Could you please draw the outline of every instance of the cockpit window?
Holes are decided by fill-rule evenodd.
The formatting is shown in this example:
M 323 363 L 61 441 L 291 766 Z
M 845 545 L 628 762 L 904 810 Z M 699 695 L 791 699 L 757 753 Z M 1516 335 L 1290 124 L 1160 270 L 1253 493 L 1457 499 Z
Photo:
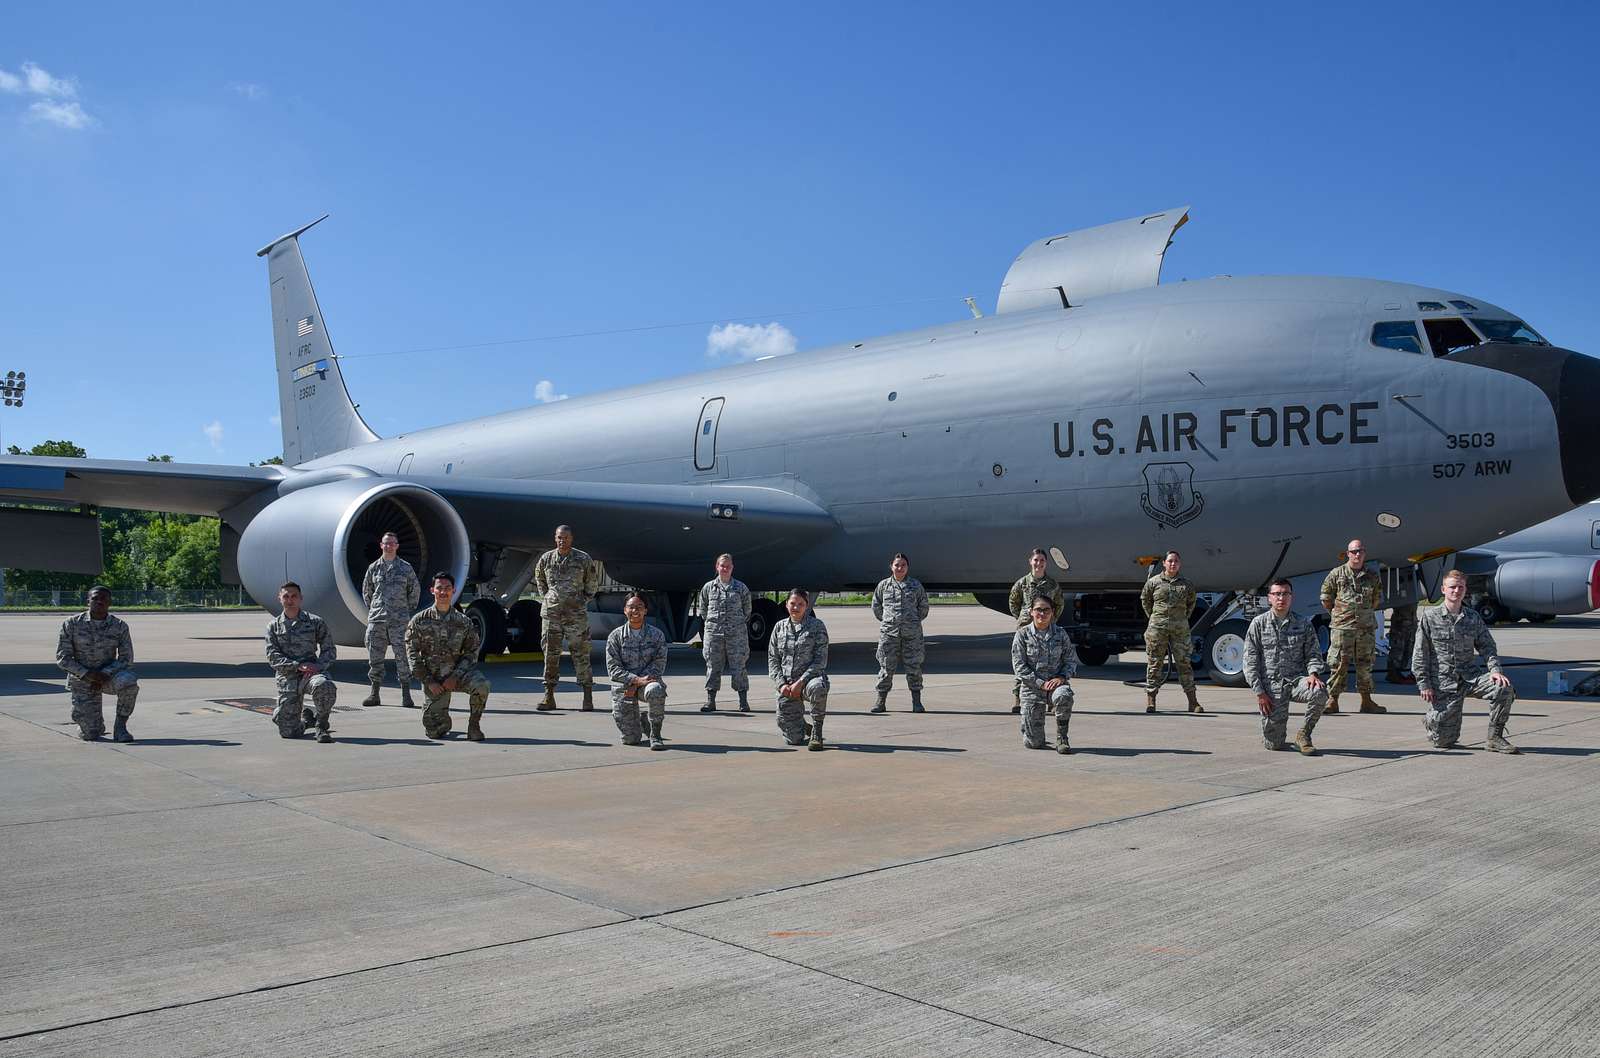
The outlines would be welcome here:
M 1420 301 L 1416 303 L 1419 312 L 1441 311 L 1445 311 L 1446 307 L 1443 303 L 1435 301 Z
M 1462 319 L 1451 317 L 1425 320 L 1424 328 L 1435 357 L 1444 357 L 1462 349 L 1470 348 L 1480 343 L 1478 336 Z
M 1548 341 L 1521 320 L 1513 319 L 1474 319 L 1473 323 L 1488 341 L 1516 344 L 1549 345 Z
M 1372 345 L 1418 354 L 1423 352 L 1417 326 L 1413 320 L 1379 322 L 1373 325 L 1371 339 Z
M 1462 300 L 1451 300 L 1450 304 L 1457 309 L 1464 312 L 1470 312 L 1477 311 L 1476 306 L 1469 302 Z

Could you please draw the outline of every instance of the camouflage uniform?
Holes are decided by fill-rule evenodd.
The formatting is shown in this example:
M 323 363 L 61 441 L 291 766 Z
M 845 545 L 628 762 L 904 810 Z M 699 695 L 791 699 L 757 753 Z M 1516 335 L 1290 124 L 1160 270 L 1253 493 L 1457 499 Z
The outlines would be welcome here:
M 406 560 L 397 556 L 391 563 L 381 557 L 370 564 L 363 579 L 362 594 L 368 609 L 367 627 L 364 640 L 369 660 L 369 684 L 382 684 L 385 652 L 392 647 L 395 657 L 397 679 L 402 687 L 408 687 L 412 670 L 406 658 L 405 635 L 408 619 L 416 612 L 421 595 L 420 582 L 414 569 Z
M 1078 667 L 1078 658 L 1072 641 L 1059 626 L 1053 625 L 1041 632 L 1030 624 L 1015 633 L 1011 649 L 1011 662 L 1014 674 L 1021 685 L 1021 731 L 1025 747 L 1033 749 L 1046 747 L 1044 723 L 1047 706 L 1054 706 L 1059 744 L 1066 745 L 1074 697 L 1070 682 Z M 1045 682 L 1058 677 L 1067 681 L 1048 694 L 1043 689 Z
M 1398 683 L 1403 681 L 1410 664 L 1416 638 L 1418 615 L 1418 605 L 1415 602 L 1391 608 L 1388 638 L 1387 678 L 1390 683 Z
M 72 718 L 85 736 L 96 737 L 105 734 L 101 692 L 108 687 L 117 697 L 117 721 L 124 724 L 133 712 L 139 689 L 136 675 L 131 668 L 133 652 L 128 625 L 120 619 L 110 614 L 102 621 L 94 621 L 86 611 L 65 620 L 61 626 L 56 657 L 58 666 L 67 673 Z M 109 681 L 98 690 L 83 679 L 93 671 L 109 676 Z
M 315 710 L 315 721 L 319 730 L 328 730 L 337 689 L 328 672 L 337 655 L 332 636 L 323 619 L 304 610 L 292 620 L 281 614 L 267 626 L 265 638 L 267 659 L 276 676 L 277 704 L 273 717 L 283 738 L 297 738 L 303 735 L 307 726 L 302 711 L 302 698 L 310 692 Z M 308 677 L 303 677 L 297 669 L 304 662 L 319 666 L 320 671 Z
M 1188 619 L 1196 604 L 1196 590 L 1183 576 L 1170 577 L 1164 572 L 1148 579 L 1141 593 L 1141 604 L 1148 620 L 1145 636 L 1147 655 L 1146 689 L 1151 694 L 1157 693 L 1161 685 L 1166 658 L 1170 651 L 1175 661 L 1180 683 L 1187 695 L 1193 695 L 1195 688 L 1192 664 L 1193 642 Z
M 1488 726 L 1490 737 L 1501 735 L 1516 698 L 1513 687 L 1496 684 L 1489 674 L 1503 674 L 1494 638 L 1476 611 L 1467 605 L 1453 616 L 1443 604 L 1420 609 L 1419 630 L 1412 659 L 1419 690 L 1433 691 L 1436 698 L 1422 720 L 1431 745 L 1447 749 L 1460 739 L 1464 699 L 1471 696 L 1491 703 Z
M 1308 621 L 1291 611 L 1282 620 L 1269 610 L 1258 615 L 1251 621 L 1245 639 L 1244 674 L 1252 692 L 1271 698 L 1271 713 L 1261 719 L 1263 744 L 1267 749 L 1280 750 L 1286 743 L 1290 701 L 1307 705 L 1302 732 L 1308 741 L 1328 701 L 1327 687 L 1313 688 L 1308 677 L 1326 678 L 1327 668 L 1320 652 L 1317 634 Z
M 829 639 L 825 624 L 809 612 L 805 619 L 797 624 L 789 617 L 779 621 L 772 635 L 768 652 L 768 667 L 776 698 L 777 724 L 786 742 L 791 745 L 804 745 L 807 740 L 805 705 L 810 704 L 813 730 L 819 739 L 826 713 L 827 699 L 830 683 L 826 673 Z M 781 687 L 798 680 L 803 683 L 802 700 L 789 699 L 781 694 Z
M 920 581 L 908 575 L 903 581 L 888 576 L 878 583 L 872 597 L 872 610 L 880 625 L 877 653 L 879 668 L 876 690 L 880 698 L 890 691 L 895 671 L 903 669 L 907 688 L 916 696 L 921 696 L 925 651 L 922 623 L 930 613 L 928 596 Z
M 752 612 L 753 602 L 749 588 L 734 577 L 725 584 L 718 578 L 712 578 L 699 592 L 699 609 L 702 619 L 702 648 L 707 672 L 705 686 L 708 706 L 713 704 L 720 687 L 723 670 L 728 670 L 733 689 L 738 693 L 742 708 L 748 709 L 748 661 L 750 653 L 748 621 Z
M 577 682 L 586 688 L 593 686 L 587 606 L 599 589 L 600 577 L 599 567 L 587 553 L 574 548 L 565 557 L 556 549 L 547 550 L 537 561 L 534 576 L 536 589 L 541 598 L 542 635 L 544 656 L 544 685 L 547 692 L 553 693 L 559 681 L 559 658 L 564 645 L 570 653 Z
M 1031 626 L 1031 608 L 1034 601 L 1041 596 L 1049 598 L 1054 605 L 1052 623 L 1059 623 L 1063 612 L 1065 597 L 1063 590 L 1057 582 L 1048 576 L 1034 577 L 1031 571 L 1017 580 L 1010 589 L 1008 600 L 1009 609 L 1019 628 Z M 1013 696 L 1017 703 L 1012 712 L 1020 712 L 1020 693 L 1021 683 L 1014 680 Z
M 638 745 L 642 742 L 640 704 L 647 709 L 648 730 L 653 742 L 660 740 L 667 691 L 664 678 L 668 655 L 666 639 L 661 629 L 647 623 L 637 631 L 625 623 L 608 634 L 605 651 L 607 673 L 612 684 L 613 716 L 625 745 Z M 633 696 L 626 696 L 628 682 L 637 677 L 645 677 L 650 681 Z
M 470 617 L 453 608 L 441 613 L 436 606 L 431 606 L 411 618 L 405 633 L 406 650 L 413 670 L 421 681 L 424 699 L 423 724 L 428 738 L 441 739 L 452 730 L 449 708 L 452 692 L 443 688 L 437 696 L 428 689 L 429 682 L 439 684 L 452 675 L 458 679 L 457 690 L 469 695 L 470 711 L 469 732 L 480 722 L 490 689 L 489 681 L 475 669 L 481 639 Z
M 1323 604 L 1331 609 L 1330 641 L 1328 659 L 1331 670 L 1329 682 L 1330 695 L 1335 699 L 1345 690 L 1348 671 L 1354 665 L 1357 688 L 1364 696 L 1370 696 L 1374 687 L 1371 671 L 1375 658 L 1376 612 L 1381 600 L 1382 592 L 1379 574 L 1368 568 L 1353 572 L 1346 563 L 1332 569 L 1324 581 L 1320 593 Z

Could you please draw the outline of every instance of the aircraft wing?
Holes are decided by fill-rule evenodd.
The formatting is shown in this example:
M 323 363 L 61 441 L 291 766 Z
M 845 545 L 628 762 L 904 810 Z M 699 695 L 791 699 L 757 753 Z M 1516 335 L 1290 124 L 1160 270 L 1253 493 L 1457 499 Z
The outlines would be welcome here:
M 284 468 L 276 466 L 247 467 L 126 460 L 108 460 L 0 455 L 0 500 L 92 505 L 177 513 L 214 515 L 280 482 L 285 476 Z

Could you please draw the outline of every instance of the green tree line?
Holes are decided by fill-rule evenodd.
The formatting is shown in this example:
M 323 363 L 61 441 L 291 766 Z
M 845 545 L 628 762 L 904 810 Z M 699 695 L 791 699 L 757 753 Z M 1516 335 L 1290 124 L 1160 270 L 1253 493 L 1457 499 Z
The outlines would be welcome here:
M 220 520 L 212 517 L 103 508 L 99 512 L 104 570 L 101 576 L 17 569 L 5 570 L 5 584 L 8 591 L 67 589 L 82 590 L 100 581 L 115 589 L 147 590 L 157 588 L 208 589 L 221 587 L 219 553 Z M 87 450 L 65 439 L 39 442 L 26 452 L 13 445 L 8 448 L 9 454 L 86 458 Z M 149 455 L 151 462 L 171 462 L 171 455 Z M 282 463 L 275 456 L 267 463 Z

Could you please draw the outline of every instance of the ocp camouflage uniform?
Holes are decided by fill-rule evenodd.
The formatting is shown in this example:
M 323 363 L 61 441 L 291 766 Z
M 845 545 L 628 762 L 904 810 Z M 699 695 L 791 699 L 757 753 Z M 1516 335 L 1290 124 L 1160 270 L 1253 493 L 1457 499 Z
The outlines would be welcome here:
M 1452 616 L 1444 604 L 1420 609 L 1418 634 L 1412 659 L 1419 690 L 1435 692 L 1435 700 L 1422 719 L 1430 744 L 1446 749 L 1459 741 L 1465 697 L 1483 699 L 1491 704 L 1488 725 L 1490 737 L 1501 736 L 1516 698 L 1514 688 L 1497 684 L 1490 674 L 1503 674 L 1495 640 L 1479 614 L 1468 605 Z
M 805 722 L 805 707 L 809 703 L 814 733 L 820 740 L 830 684 L 826 673 L 829 639 L 825 624 L 810 613 L 797 625 L 790 617 L 780 620 L 771 638 L 768 653 L 768 667 L 776 698 L 777 725 L 789 745 L 801 745 L 807 742 L 807 726 Z M 782 696 L 782 687 L 797 681 L 802 682 L 802 696 L 799 701 Z
M 1324 606 L 1329 607 L 1331 616 L 1328 662 L 1331 670 L 1329 681 L 1330 696 L 1336 699 L 1345 690 L 1347 673 L 1354 666 L 1357 688 L 1365 696 L 1371 696 L 1374 686 L 1371 672 L 1375 659 L 1376 611 L 1381 602 L 1382 590 L 1378 573 L 1368 568 L 1353 572 L 1346 563 L 1331 570 L 1321 586 L 1320 596 Z
M 559 658 L 564 645 L 570 654 L 577 682 L 587 688 L 593 686 L 587 606 L 600 587 L 600 568 L 586 552 L 574 548 L 565 557 L 556 549 L 550 549 L 539 558 L 534 573 L 535 584 L 542 601 L 542 643 L 544 654 L 544 685 L 547 692 L 553 693 L 559 681 Z
M 712 578 L 699 592 L 699 609 L 702 619 L 702 647 L 706 668 L 705 687 L 708 705 L 714 704 L 724 670 L 728 672 L 732 686 L 739 696 L 742 709 L 748 709 L 748 663 L 750 652 L 748 623 L 754 604 L 750 591 L 740 580 L 732 578 L 725 584 L 718 578 Z
M 302 709 L 302 698 L 310 692 L 315 712 L 315 722 L 320 730 L 328 729 L 337 690 L 328 672 L 336 657 L 336 647 L 326 623 L 317 615 L 303 611 L 291 620 L 281 614 L 267 626 L 265 640 L 267 660 L 275 675 L 277 703 L 273 718 L 283 738 L 298 738 L 304 734 L 307 725 Z M 320 671 L 308 677 L 300 674 L 298 666 L 304 663 L 316 664 Z
M 1011 650 L 1011 665 L 1021 688 L 1021 731 L 1025 747 L 1033 749 L 1045 748 L 1045 714 L 1048 706 L 1054 706 L 1058 740 L 1061 745 L 1066 744 L 1074 697 L 1070 682 L 1078 667 L 1078 658 L 1072 641 L 1058 625 L 1052 625 L 1042 632 L 1030 625 L 1015 632 Z M 1066 681 L 1051 692 L 1044 692 L 1044 684 L 1055 677 Z
M 105 733 L 101 692 L 107 688 L 115 693 L 117 701 L 116 714 L 118 721 L 125 723 L 134 711 L 139 689 L 136 674 L 132 671 L 133 651 L 129 627 L 120 619 L 110 614 L 102 621 L 92 620 L 87 611 L 68 618 L 61 626 L 56 657 L 58 666 L 68 674 L 67 685 L 71 703 L 71 716 L 85 736 L 98 737 Z M 110 681 L 99 689 L 94 688 L 83 678 L 95 672 L 107 675 Z
M 1416 638 L 1418 615 L 1418 605 L 1414 602 L 1391 608 L 1388 636 L 1387 678 L 1390 683 L 1400 682 L 1409 668 Z
M 660 740 L 667 691 L 664 681 L 668 652 L 665 636 L 659 628 L 647 623 L 637 630 L 625 623 L 612 630 L 607 639 L 605 653 L 607 672 L 612 685 L 613 717 L 625 745 L 638 745 L 642 742 L 640 706 L 646 707 L 649 733 L 653 742 Z M 645 677 L 649 682 L 630 696 L 627 687 L 631 679 Z
M 1327 669 L 1320 651 L 1316 630 L 1305 619 L 1291 611 L 1282 620 L 1269 610 L 1258 615 L 1251 621 L 1245 639 L 1244 674 L 1252 692 L 1271 698 L 1271 714 L 1261 718 L 1263 744 L 1267 749 L 1282 750 L 1286 741 L 1290 701 L 1307 705 L 1303 730 L 1308 741 L 1327 704 L 1328 696 L 1326 685 L 1313 689 L 1309 676 L 1326 679 Z
M 1163 572 L 1147 580 L 1141 594 L 1141 605 L 1148 619 L 1145 637 L 1147 656 L 1146 688 L 1152 694 L 1158 692 L 1162 682 L 1165 661 L 1169 651 L 1174 658 L 1180 683 L 1187 695 L 1193 695 L 1195 688 L 1192 664 L 1193 642 L 1188 619 L 1196 604 L 1197 595 L 1193 585 L 1181 575 L 1173 577 Z
M 872 597 L 872 612 L 880 622 L 877 656 L 879 668 L 876 690 L 880 698 L 890 691 L 896 670 L 903 670 L 907 687 L 917 699 L 922 689 L 925 648 L 922 624 L 929 612 L 929 598 L 920 581 L 910 576 L 898 581 L 891 575 L 878 582 Z
M 1042 596 L 1050 599 L 1054 606 L 1052 624 L 1059 623 L 1062 617 L 1065 595 L 1059 583 L 1048 576 L 1034 577 L 1030 570 L 1013 584 L 1008 595 L 1008 607 L 1019 628 L 1028 627 L 1031 623 L 1031 608 L 1035 600 Z M 1012 711 L 1020 711 L 1020 681 L 1014 681 L 1013 696 L 1019 704 Z
M 397 556 L 391 563 L 381 557 L 370 564 L 363 578 L 362 594 L 369 611 L 364 641 L 369 659 L 368 679 L 370 684 L 381 684 L 386 650 L 393 648 L 397 678 L 402 687 L 408 687 L 412 674 L 406 655 L 405 634 L 408 620 L 416 612 L 421 595 L 420 581 L 413 567 L 404 559 Z
M 475 625 L 469 617 L 454 608 L 441 613 L 436 606 L 431 606 L 412 617 L 406 628 L 405 643 L 412 669 L 422 683 L 424 699 L 423 726 L 428 738 L 441 739 L 452 730 L 449 708 L 452 692 L 442 688 L 437 695 L 430 691 L 428 683 L 441 684 L 453 675 L 458 681 L 457 690 L 469 695 L 470 711 L 469 732 L 479 724 L 490 689 L 489 681 L 475 668 L 481 641 Z

